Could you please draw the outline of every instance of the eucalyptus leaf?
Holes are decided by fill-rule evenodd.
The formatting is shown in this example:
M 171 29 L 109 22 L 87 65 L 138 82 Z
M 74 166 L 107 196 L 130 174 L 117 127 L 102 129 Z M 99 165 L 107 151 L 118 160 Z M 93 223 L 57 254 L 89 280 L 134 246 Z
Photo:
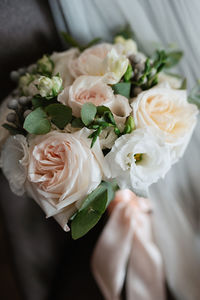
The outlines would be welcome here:
M 105 106 L 98 106 L 97 109 L 97 114 L 101 116 L 103 116 L 104 112 L 109 111 L 111 110 L 107 107 Z
M 25 134 L 25 131 L 23 129 L 19 128 L 18 128 L 7 123 L 5 123 L 1 126 L 4 128 L 8 130 L 9 131 L 11 135 L 24 134 Z
M 134 33 L 130 25 L 131 24 L 126 24 L 123 28 L 122 27 L 120 31 L 115 34 L 115 37 L 120 36 L 121 36 L 125 39 L 133 39 L 134 37 Z
M 83 123 L 87 126 L 93 121 L 97 112 L 97 109 L 95 105 L 91 103 L 86 103 L 82 106 L 81 113 L 81 118 Z
M 84 124 L 80 118 L 77 118 L 73 119 L 73 120 L 71 124 L 72 127 L 77 128 L 83 128 L 84 126 Z
M 41 134 L 45 134 L 49 132 L 51 128 L 51 124 L 46 113 L 45 112 L 41 107 L 38 107 L 38 108 L 31 112 L 26 118 L 23 126 L 26 131 L 32 134 L 40 135 Z
M 46 107 L 45 110 L 50 117 L 51 117 L 51 121 L 60 129 L 64 129 L 67 124 L 71 122 L 72 118 L 72 109 L 69 107 L 62 104 L 57 103 L 55 104 L 51 104 Z
M 129 99 L 130 97 L 131 83 L 129 82 L 120 82 L 112 86 L 112 90 L 113 89 L 115 94 L 119 94 Z
M 200 109 L 200 80 L 198 80 L 197 84 L 194 86 L 190 93 L 188 97 L 188 102 L 194 104 Z
M 109 204 L 113 199 L 116 191 L 118 187 L 114 182 L 114 184 L 107 182 L 102 182 L 96 189 L 85 198 L 81 207 L 77 213 L 70 219 L 72 220 L 71 225 L 72 238 L 77 239 L 83 236 L 96 225 L 99 220 Z

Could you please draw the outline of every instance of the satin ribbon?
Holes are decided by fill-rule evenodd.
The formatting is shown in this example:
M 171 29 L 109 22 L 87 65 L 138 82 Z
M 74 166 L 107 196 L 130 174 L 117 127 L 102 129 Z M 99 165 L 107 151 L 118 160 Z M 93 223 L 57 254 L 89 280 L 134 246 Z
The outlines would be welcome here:
M 126 292 L 127 300 L 165 300 L 165 295 L 164 280 L 162 258 L 159 250 L 153 240 L 151 218 L 150 210 L 151 212 L 150 202 L 148 199 L 140 198 L 129 190 L 124 190 L 118 192 L 111 208 L 112 210 L 111 216 L 100 237 L 95 248 L 92 259 L 92 270 L 95 278 L 106 300 L 119 300 L 122 289 L 126 278 Z

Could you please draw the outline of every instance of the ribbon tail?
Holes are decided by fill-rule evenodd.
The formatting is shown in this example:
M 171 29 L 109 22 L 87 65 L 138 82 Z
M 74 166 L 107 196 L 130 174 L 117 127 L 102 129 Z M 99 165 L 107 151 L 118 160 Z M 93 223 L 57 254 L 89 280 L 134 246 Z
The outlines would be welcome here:
M 126 283 L 126 292 L 128 300 L 165 300 L 165 288 L 164 279 L 163 264 L 161 254 L 158 248 L 155 244 L 153 240 L 152 231 L 151 216 L 147 214 L 140 215 L 139 225 L 135 232 L 132 249 L 129 262 Z
M 131 219 L 131 214 L 127 219 L 127 213 L 129 216 L 126 203 L 119 203 L 115 208 L 111 215 L 109 220 L 100 237 L 95 248 L 92 259 L 92 268 L 93 274 L 106 300 L 119 300 L 121 292 L 124 282 L 126 274 L 126 270 L 127 264 L 131 249 L 133 239 L 134 231 L 134 222 L 132 217 Z

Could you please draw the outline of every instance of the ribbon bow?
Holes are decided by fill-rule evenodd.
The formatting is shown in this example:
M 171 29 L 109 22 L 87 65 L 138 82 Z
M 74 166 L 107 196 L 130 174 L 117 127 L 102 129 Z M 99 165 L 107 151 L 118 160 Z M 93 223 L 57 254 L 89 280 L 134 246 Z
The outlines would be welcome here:
M 128 300 L 165 300 L 163 268 L 161 255 L 153 240 L 151 218 L 150 212 L 151 210 L 149 199 L 139 198 L 129 190 L 118 191 L 110 209 L 112 210 L 111 216 L 100 237 L 95 248 L 92 259 L 92 269 L 96 280 L 106 300 L 119 300 L 126 276 L 126 295 Z

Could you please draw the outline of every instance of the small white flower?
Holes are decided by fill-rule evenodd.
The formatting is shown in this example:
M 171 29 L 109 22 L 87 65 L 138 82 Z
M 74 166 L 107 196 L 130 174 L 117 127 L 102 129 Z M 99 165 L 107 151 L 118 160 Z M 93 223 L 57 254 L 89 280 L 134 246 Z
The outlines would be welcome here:
M 39 94 L 43 97 L 53 97 L 55 96 L 61 91 L 62 87 L 62 79 L 58 76 L 54 76 L 51 78 L 43 76 L 39 76 L 41 77 L 32 83 L 37 87 L 38 91 L 38 95 Z
M 29 156 L 28 147 L 26 139 L 23 135 L 15 135 L 17 136 L 13 136 L 9 137 L 3 147 L 1 155 L 2 170 L 8 181 L 12 192 L 19 196 L 23 195 L 25 191 L 24 185 L 27 177 L 27 169 L 29 161 Z
M 155 182 L 160 178 L 165 176 L 171 165 L 169 149 L 153 136 L 146 130 L 141 129 L 137 129 L 130 134 L 124 135 L 117 139 L 111 151 L 107 154 L 105 158 L 110 168 L 111 172 L 111 177 L 116 179 L 118 184 L 121 189 L 129 188 L 135 191 L 140 194 L 146 192 L 148 186 Z

